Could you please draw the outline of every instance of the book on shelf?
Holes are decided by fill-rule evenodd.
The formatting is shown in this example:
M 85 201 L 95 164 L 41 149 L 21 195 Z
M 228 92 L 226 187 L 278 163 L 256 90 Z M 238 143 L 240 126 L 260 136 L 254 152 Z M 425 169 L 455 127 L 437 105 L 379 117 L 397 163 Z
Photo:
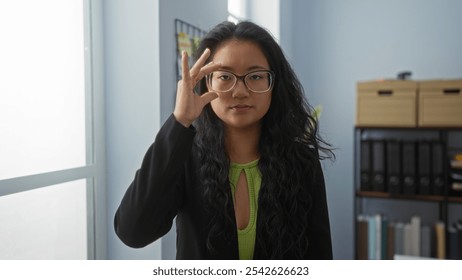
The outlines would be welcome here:
M 454 225 L 457 231 L 457 246 L 453 245 L 456 247 L 457 247 L 457 251 L 458 259 L 461 260 L 462 260 L 462 220 L 458 220 Z M 452 244 L 451 246 L 453 246 Z
M 383 260 L 388 258 L 388 241 L 389 243 L 388 228 L 389 222 L 386 216 L 382 214 L 377 214 L 371 217 L 373 221 L 375 238 L 375 250 L 374 259 L 379 260 Z
M 357 219 L 357 239 L 356 243 L 357 249 L 357 259 L 360 260 L 367 260 L 368 258 L 368 220 L 366 216 L 360 215 Z
M 374 216 L 369 216 L 368 219 L 368 259 L 371 260 L 375 260 L 377 255 L 377 243 L 376 239 L 377 237 L 376 220 Z
M 403 243 L 404 247 L 403 249 L 404 255 L 410 255 L 408 256 L 414 255 L 412 252 L 412 247 L 413 249 L 412 242 L 412 237 L 413 239 L 412 232 L 412 228 L 410 223 L 405 223 L 404 226 L 404 238 Z
M 436 258 L 441 259 L 445 259 L 446 257 L 446 229 L 445 231 L 446 226 L 445 226 L 444 222 L 436 222 L 435 225 L 436 246 Z
M 421 246 L 421 218 L 418 216 L 415 216 L 411 217 L 410 225 L 411 237 L 410 243 L 411 249 L 410 255 L 416 256 L 420 256 L 421 254 L 420 250 Z
M 399 222 L 395 224 L 395 238 L 394 251 L 394 255 L 403 255 L 404 253 L 404 223 L 400 222 Z
M 387 231 L 388 240 L 387 249 L 387 255 L 386 259 L 391 260 L 394 258 L 395 252 L 395 225 L 394 223 L 390 221 L 388 224 Z
M 443 259 L 447 258 L 456 259 L 462 259 L 462 220 L 455 223 L 450 227 L 445 226 L 444 222 L 437 222 L 432 226 L 422 223 L 421 217 L 416 215 L 411 217 L 409 221 L 405 222 L 401 221 L 390 221 L 385 214 L 375 214 L 373 215 L 358 215 L 356 222 L 357 223 L 356 250 L 356 258 L 362 260 L 388 260 L 393 259 L 397 255 L 412 256 L 418 258 L 434 258 Z
M 388 231 L 388 224 L 389 222 L 386 216 L 381 215 L 380 218 L 381 227 L 380 225 L 381 232 L 380 239 L 381 244 L 380 245 L 380 253 L 381 251 L 380 259 L 384 260 L 388 259 L 388 244 L 389 240 Z
M 386 216 L 382 215 L 380 217 L 380 232 L 381 230 L 380 239 L 380 260 L 384 260 L 388 259 L 388 244 L 389 240 L 388 231 L 388 220 Z
M 457 228 L 453 225 L 449 225 L 447 229 L 447 242 L 448 240 L 447 247 L 447 258 L 450 259 L 455 260 L 459 259 L 459 254 L 458 250 L 459 248 L 458 241 L 459 243 L 458 236 L 458 232 Z
M 432 255 L 431 247 L 432 241 L 431 237 L 432 237 L 431 233 L 431 229 L 429 226 L 425 225 L 424 224 L 421 228 L 421 250 L 420 254 L 423 258 L 424 257 L 430 258 Z

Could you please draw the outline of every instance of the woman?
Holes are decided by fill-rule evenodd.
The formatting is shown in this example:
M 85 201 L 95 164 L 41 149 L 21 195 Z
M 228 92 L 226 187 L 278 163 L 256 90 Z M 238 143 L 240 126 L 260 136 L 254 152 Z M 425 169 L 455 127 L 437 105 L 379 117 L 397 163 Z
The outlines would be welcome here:
M 141 166 L 115 214 L 115 232 L 125 244 L 132 247 L 144 247 L 169 232 L 175 216 L 177 225 L 177 259 L 332 259 L 332 249 L 324 180 L 320 164 L 320 151 L 329 157 L 334 155 L 317 135 L 316 121 L 310 114 L 310 109 L 304 98 L 303 89 L 277 43 L 266 30 L 250 22 L 236 24 L 224 22 L 213 29 L 204 37 L 198 51 L 201 55 L 193 67 L 189 69 L 187 53 L 182 54 L 182 79 L 178 83 L 176 105 L 173 113 L 159 131 L 154 143 L 148 150 Z M 193 92 L 197 84 L 199 93 Z

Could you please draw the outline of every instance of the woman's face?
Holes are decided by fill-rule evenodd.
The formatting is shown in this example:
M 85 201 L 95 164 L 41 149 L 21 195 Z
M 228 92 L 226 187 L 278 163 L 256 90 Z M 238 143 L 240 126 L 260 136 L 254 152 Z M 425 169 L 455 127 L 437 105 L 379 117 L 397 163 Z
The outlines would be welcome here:
M 238 79 L 234 88 L 228 92 L 217 92 L 218 98 L 214 99 L 211 103 L 212 108 L 215 113 L 224 123 L 226 128 L 249 128 L 260 124 L 262 118 L 268 111 L 271 103 L 272 91 L 263 92 L 259 93 L 250 91 L 241 79 Z M 230 40 L 219 46 L 213 55 L 213 61 L 222 65 L 219 71 L 225 71 L 233 73 L 238 76 L 243 76 L 251 72 L 262 70 L 270 70 L 268 62 L 258 45 L 250 41 Z M 250 79 L 256 81 L 260 77 L 251 75 Z

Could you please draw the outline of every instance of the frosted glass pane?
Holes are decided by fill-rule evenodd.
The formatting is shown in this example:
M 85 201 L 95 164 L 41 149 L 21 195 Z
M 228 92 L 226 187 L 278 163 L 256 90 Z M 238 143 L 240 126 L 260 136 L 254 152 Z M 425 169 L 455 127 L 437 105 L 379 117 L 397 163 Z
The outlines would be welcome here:
M 70 0 L 16 0 L 12 1 L 0 1 L 0 28 L 1 40 L 0 63 L 0 179 L 60 170 L 85 165 L 86 161 L 85 132 L 85 90 L 84 67 L 84 39 L 83 6 L 82 1 Z
M 0 219 L 1 223 L 0 238 L 0 259 L 87 259 L 86 196 L 86 180 L 79 180 L 66 183 L 0 197 Z

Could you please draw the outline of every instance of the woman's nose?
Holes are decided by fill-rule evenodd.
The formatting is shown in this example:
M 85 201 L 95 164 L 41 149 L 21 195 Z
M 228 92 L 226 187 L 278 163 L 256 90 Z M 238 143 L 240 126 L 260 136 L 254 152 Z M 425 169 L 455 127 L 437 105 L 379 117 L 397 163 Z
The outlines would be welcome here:
M 233 90 L 232 95 L 235 98 L 240 98 L 249 96 L 249 91 L 247 87 L 242 79 L 238 79 L 236 85 Z

